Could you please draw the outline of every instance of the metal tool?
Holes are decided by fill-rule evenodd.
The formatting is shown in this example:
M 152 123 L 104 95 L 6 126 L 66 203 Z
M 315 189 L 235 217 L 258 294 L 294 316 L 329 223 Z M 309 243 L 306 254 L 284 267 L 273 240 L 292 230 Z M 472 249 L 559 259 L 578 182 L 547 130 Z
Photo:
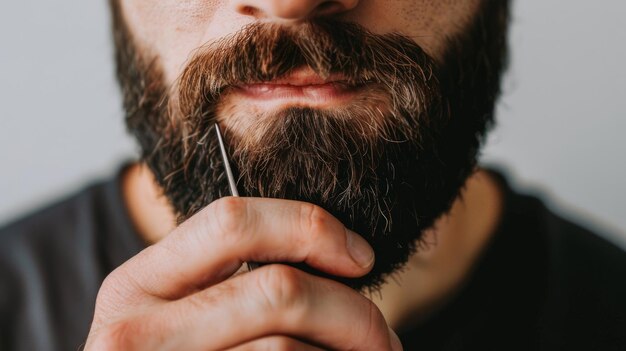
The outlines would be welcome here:
M 231 194 L 234 197 L 239 197 L 239 195 L 232 171 L 223 139 L 218 123 L 214 125 L 222 157 L 222 159 L 228 182 Z M 251 271 L 259 266 L 259 263 L 250 262 L 246 262 L 247 267 L 248 271 Z

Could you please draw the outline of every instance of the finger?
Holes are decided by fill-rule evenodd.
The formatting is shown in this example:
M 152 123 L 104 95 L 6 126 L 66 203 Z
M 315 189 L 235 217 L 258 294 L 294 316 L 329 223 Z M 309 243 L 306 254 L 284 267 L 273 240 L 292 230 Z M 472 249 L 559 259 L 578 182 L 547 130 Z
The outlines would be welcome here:
M 355 291 L 338 282 L 308 274 L 290 266 L 272 264 L 258 269 L 250 273 L 238 276 L 180 300 L 167 303 L 160 309 L 142 319 L 139 330 L 159 330 L 160 339 L 165 339 L 178 349 L 193 350 L 220 350 L 239 345 L 243 342 L 257 339 L 271 335 L 284 335 L 308 341 L 333 350 L 386 351 L 392 350 L 391 332 L 378 308 L 369 300 Z M 155 349 L 159 344 L 150 344 L 149 340 L 142 344 L 142 350 Z M 141 340 L 151 339 L 145 335 Z
M 142 293 L 166 299 L 176 299 L 225 279 L 234 273 L 243 261 L 268 262 L 303 262 L 319 270 L 335 276 L 354 277 L 366 274 L 373 265 L 374 255 L 372 249 L 363 238 L 345 228 L 342 223 L 320 207 L 302 202 L 274 199 L 227 197 L 214 202 L 175 230 L 160 242 L 146 249 L 123 265 L 116 272 L 115 283 L 122 289 L 130 289 L 124 294 Z
M 228 351 L 270 351 L 268 350 L 277 351 L 323 351 L 325 350 L 300 341 L 296 339 L 284 336 L 271 336 L 259 339 L 228 349 Z

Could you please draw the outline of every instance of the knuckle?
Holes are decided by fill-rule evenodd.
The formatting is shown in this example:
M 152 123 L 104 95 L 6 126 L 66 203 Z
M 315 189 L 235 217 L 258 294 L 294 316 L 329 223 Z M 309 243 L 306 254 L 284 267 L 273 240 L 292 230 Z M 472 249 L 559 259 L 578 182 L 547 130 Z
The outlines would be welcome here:
M 273 264 L 263 268 L 259 273 L 257 283 L 265 304 L 270 310 L 288 310 L 298 306 L 303 302 L 307 293 L 307 285 L 301 273 L 295 268 L 283 265 Z
M 217 235 L 230 239 L 239 237 L 245 230 L 248 214 L 247 204 L 244 199 L 233 197 L 225 197 L 214 202 L 210 205 L 212 208 L 212 216 L 204 217 L 209 221 L 209 225 L 213 225 L 217 230 Z
M 127 299 L 128 292 L 124 291 L 123 284 L 119 284 L 119 279 L 117 275 L 111 272 L 104 280 L 97 294 L 94 309 L 94 315 L 92 323 L 92 329 L 97 329 L 106 324 L 111 320 L 124 313 L 124 306 L 128 306 Z
M 97 294 L 96 300 L 98 304 L 110 302 L 114 303 L 117 301 L 121 301 L 125 299 L 125 295 L 123 288 L 125 285 L 121 276 L 124 273 L 121 273 L 121 269 L 118 266 L 118 268 L 104 278 L 104 279 Z
M 126 321 L 122 321 L 101 329 L 94 335 L 92 340 L 87 345 L 86 350 L 91 351 L 102 351 L 125 350 L 131 350 L 133 348 L 130 337 L 134 334 L 132 324 Z
M 116 271 L 115 270 L 105 277 L 99 289 L 97 299 L 107 298 L 112 295 L 115 295 L 116 291 L 116 287 L 119 285 Z
M 98 292 L 97 301 L 110 301 L 117 304 L 121 303 L 126 304 L 130 303 L 136 299 L 141 297 L 145 292 L 136 280 L 137 273 L 132 271 L 125 263 L 122 266 L 118 267 L 105 277 Z
M 308 234 L 304 237 L 311 242 L 315 242 L 316 238 L 331 230 L 335 221 L 331 214 L 319 206 L 308 203 L 303 203 L 301 209 L 301 216 L 302 232 Z
M 384 316 L 377 306 L 373 302 L 368 299 L 364 299 L 366 300 L 367 311 L 368 317 L 362 320 L 366 321 L 361 330 L 360 340 L 365 340 L 371 335 L 376 332 L 383 330 L 386 332 L 387 328 L 387 324 L 385 320 Z

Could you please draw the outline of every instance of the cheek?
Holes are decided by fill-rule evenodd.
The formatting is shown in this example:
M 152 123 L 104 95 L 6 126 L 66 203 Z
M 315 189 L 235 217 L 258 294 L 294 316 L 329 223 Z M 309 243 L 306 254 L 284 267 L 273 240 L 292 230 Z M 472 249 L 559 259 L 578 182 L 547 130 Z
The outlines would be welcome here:
M 199 47 L 223 37 L 235 31 L 242 26 L 229 12 L 224 0 L 128 0 L 122 0 L 122 9 L 127 23 L 140 49 L 150 57 L 158 57 L 167 84 L 171 84 L 178 76 L 190 57 Z
M 432 57 L 440 58 L 444 52 L 447 39 L 465 29 L 477 13 L 482 0 L 457 0 L 453 1 L 431 0 L 363 0 L 354 11 L 346 15 L 346 19 L 360 24 L 377 34 L 396 32 L 409 36 Z

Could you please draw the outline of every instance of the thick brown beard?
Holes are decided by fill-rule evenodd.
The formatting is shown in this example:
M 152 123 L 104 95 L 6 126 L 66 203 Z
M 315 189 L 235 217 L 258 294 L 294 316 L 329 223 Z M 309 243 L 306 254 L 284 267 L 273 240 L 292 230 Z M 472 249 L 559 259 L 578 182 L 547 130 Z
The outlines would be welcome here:
M 480 142 L 492 117 L 493 103 L 498 91 L 499 74 L 503 64 L 503 36 L 493 35 L 500 40 L 497 47 L 486 47 L 483 16 L 479 18 L 469 34 L 452 40 L 444 64 L 438 65 L 410 39 L 399 35 L 374 35 L 356 25 L 329 21 L 316 21 L 300 26 L 297 31 L 269 25 L 251 25 L 232 37 L 210 45 L 199 52 L 187 67 L 171 93 L 164 87 L 157 61 L 139 57 L 122 22 L 117 23 L 118 75 L 124 89 L 128 128 L 138 137 L 144 157 L 182 221 L 216 199 L 228 194 L 215 139 L 210 129 L 219 117 L 228 128 L 229 117 L 216 114 L 223 93 L 230 85 L 275 79 L 295 68 L 308 66 L 322 76 L 341 72 L 353 85 L 369 84 L 380 88 L 385 105 L 381 111 L 352 106 L 341 112 L 292 107 L 271 117 L 258 118 L 248 125 L 254 133 L 227 133 L 241 192 L 247 196 L 263 196 L 301 200 L 318 204 L 336 216 L 348 227 L 363 235 L 375 248 L 377 260 L 373 272 L 362 278 L 341 281 L 358 289 L 377 288 L 388 274 L 400 268 L 414 251 L 423 231 L 448 210 L 475 165 Z M 501 26 L 506 22 L 491 20 Z
M 240 172 L 240 182 L 245 194 L 252 196 L 275 197 L 305 200 L 323 205 L 326 209 L 351 208 L 358 202 L 369 202 L 367 219 L 359 212 L 352 216 L 368 222 L 382 216 L 391 222 L 390 211 L 395 201 L 392 194 L 383 194 L 391 189 L 394 178 L 380 175 L 381 169 L 397 163 L 394 153 L 415 158 L 421 143 L 419 135 L 420 128 L 432 128 L 425 124 L 441 119 L 436 115 L 440 109 L 440 94 L 434 63 L 417 45 L 398 35 L 376 36 L 352 24 L 316 21 L 300 25 L 296 30 L 273 25 L 251 25 L 235 35 L 210 46 L 198 53 L 184 71 L 177 84 L 181 116 L 178 135 L 185 134 L 183 145 L 184 173 L 192 172 L 196 161 L 206 158 L 205 149 L 196 146 L 215 143 L 210 128 L 219 118 L 226 128 L 234 162 Z M 217 114 L 225 89 L 243 83 L 272 80 L 302 66 L 307 66 L 323 77 L 337 72 L 351 85 L 366 87 L 349 106 L 335 109 L 291 108 L 275 114 L 242 117 L 236 112 Z M 201 209 L 187 207 L 182 214 L 186 218 Z M 229 127 L 236 124 L 242 132 L 229 134 Z M 424 115 L 426 106 L 430 108 L 427 119 Z M 180 137 L 169 141 L 179 143 Z

